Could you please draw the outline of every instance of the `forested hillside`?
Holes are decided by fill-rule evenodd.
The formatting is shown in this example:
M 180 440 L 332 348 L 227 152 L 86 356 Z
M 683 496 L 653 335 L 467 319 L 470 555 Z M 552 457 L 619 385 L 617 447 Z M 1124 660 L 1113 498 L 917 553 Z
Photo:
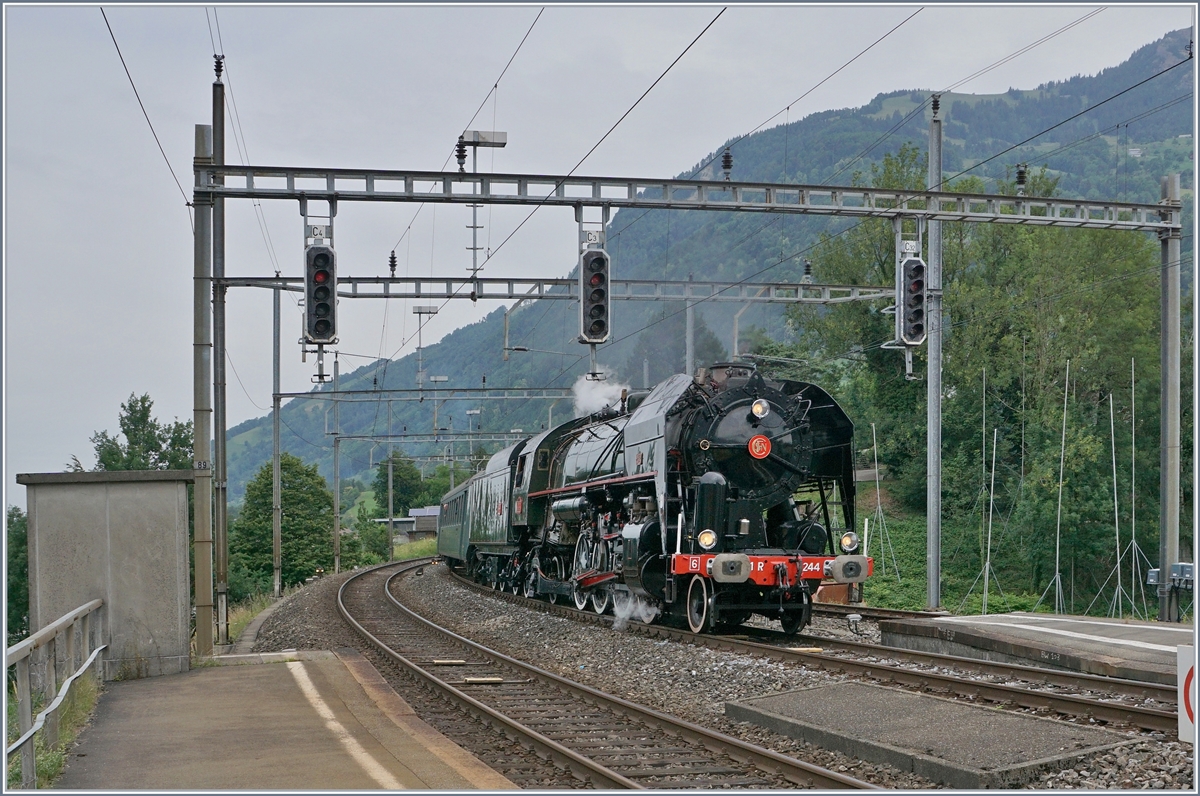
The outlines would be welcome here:
M 995 525 L 1009 552 L 997 567 L 1006 587 L 1029 593 L 1044 587 L 1052 561 L 1065 365 L 1071 359 L 1063 529 L 1073 560 L 1103 576 L 1110 565 L 1113 515 L 1109 396 L 1113 399 L 1121 525 L 1128 531 L 1130 494 L 1136 496 L 1136 529 L 1145 550 L 1156 551 L 1158 467 L 1158 241 L 1139 234 L 961 225 L 945 225 L 947 336 L 945 346 L 945 541 L 948 577 L 964 594 L 981 562 L 986 507 L 983 437 L 998 434 Z M 991 96 L 948 93 L 940 99 L 946 132 L 945 171 L 951 189 L 1010 194 L 1016 163 L 1030 164 L 1032 194 L 1157 202 L 1159 175 L 1181 171 L 1185 197 L 1184 283 L 1190 291 L 1194 170 L 1192 159 L 1193 64 L 1186 53 L 1190 32 L 1183 29 L 1137 51 L 1123 63 L 1100 73 Z M 780 281 L 800 279 L 808 259 L 816 282 L 892 285 L 892 243 L 887 223 L 808 217 L 623 209 L 613 215 L 606 242 L 619 278 Z M 880 459 L 895 477 L 890 488 L 898 512 L 923 512 L 925 383 L 904 381 L 901 355 L 877 347 L 890 336 L 890 320 L 879 302 L 825 308 L 752 306 L 739 319 L 742 350 L 806 363 L 775 362 L 774 372 L 820 383 L 846 404 L 860 431 L 859 447 L 869 451 L 871 423 L 878 433 Z M 733 142 L 734 180 L 924 187 L 929 90 L 880 94 L 867 106 L 818 113 Z M 534 302 L 511 314 L 510 344 L 573 354 L 517 353 L 502 361 L 503 310 L 425 349 L 426 367 L 458 386 L 571 386 L 586 368 L 585 348 L 575 343 L 578 308 L 567 302 Z M 613 370 L 613 380 L 641 387 L 646 360 L 652 382 L 683 368 L 683 315 L 680 303 L 617 302 L 612 342 L 600 348 L 599 361 Z M 550 420 L 548 402 L 456 402 L 441 407 L 438 426 L 466 430 L 466 409 L 482 408 L 474 428 L 534 431 Z M 332 473 L 322 402 L 296 400 L 283 408 L 285 450 Z M 249 478 L 270 456 L 271 424 L 266 416 L 230 430 L 230 495 L 239 499 Z M 701 304 L 697 310 L 697 361 L 703 363 L 732 355 L 733 304 Z M 373 363 L 341 377 L 344 389 L 415 387 L 415 354 L 394 361 Z M 341 425 L 345 434 L 386 431 L 386 403 L 343 405 Z M 371 482 L 369 442 L 342 445 L 341 476 Z M 433 425 L 429 404 L 394 403 L 393 428 L 427 432 Z M 678 176 L 718 178 L 723 141 Z M 1184 406 L 1190 405 L 1192 344 L 1185 339 Z M 1131 420 L 1136 409 L 1137 458 L 1130 467 Z M 557 420 L 572 412 L 565 400 L 551 410 Z M 1131 365 L 1136 379 L 1136 408 L 1131 399 Z M 1185 457 L 1190 450 L 1191 426 L 1185 426 Z M 1190 525 L 1180 548 L 1190 551 Z M 433 452 L 409 445 L 412 456 Z

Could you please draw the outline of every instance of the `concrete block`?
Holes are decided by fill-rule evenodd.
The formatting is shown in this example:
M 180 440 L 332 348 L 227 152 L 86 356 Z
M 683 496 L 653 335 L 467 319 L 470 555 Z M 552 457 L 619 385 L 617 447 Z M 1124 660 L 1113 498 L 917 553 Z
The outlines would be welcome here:
M 1106 752 L 1130 742 L 1112 731 L 1087 727 L 858 682 L 843 683 L 780 693 L 725 705 L 726 716 L 738 721 L 747 721 L 779 733 L 864 760 L 887 764 L 953 787 L 974 789 L 1014 787 L 1037 778 L 1042 772 L 1062 770 L 1081 759 Z
M 193 481 L 192 471 L 129 471 L 111 472 L 22 474 L 16 480 L 26 486 L 29 523 L 30 622 L 35 631 L 77 607 L 99 597 L 104 601 L 100 622 L 100 643 L 108 645 L 101 670 L 105 679 L 130 679 L 188 671 L 190 654 L 190 611 L 187 484 Z

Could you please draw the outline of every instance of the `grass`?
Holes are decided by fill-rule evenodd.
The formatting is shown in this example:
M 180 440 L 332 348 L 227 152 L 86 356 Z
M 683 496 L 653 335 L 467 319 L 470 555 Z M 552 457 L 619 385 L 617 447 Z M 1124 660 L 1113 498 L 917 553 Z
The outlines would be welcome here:
M 394 560 L 401 561 L 435 555 L 437 552 L 437 539 L 435 537 L 412 542 L 395 545 L 393 553 Z
M 75 680 L 59 711 L 59 741 L 56 747 L 48 748 L 44 741 L 44 732 L 38 732 L 34 740 L 38 788 L 49 788 L 65 768 L 67 752 L 89 719 L 96 705 L 101 690 L 97 678 L 86 675 Z M 9 693 L 6 721 L 7 739 L 10 743 L 20 735 L 15 690 Z M 7 788 L 19 788 L 22 780 L 20 753 L 14 754 L 9 764 L 6 776 Z M 34 718 L 46 706 L 45 698 L 35 693 L 33 711 Z
M 228 610 L 228 618 L 229 626 L 228 633 L 231 640 L 236 641 L 243 631 L 257 615 L 276 601 L 270 594 L 258 593 L 247 599 L 231 605 Z

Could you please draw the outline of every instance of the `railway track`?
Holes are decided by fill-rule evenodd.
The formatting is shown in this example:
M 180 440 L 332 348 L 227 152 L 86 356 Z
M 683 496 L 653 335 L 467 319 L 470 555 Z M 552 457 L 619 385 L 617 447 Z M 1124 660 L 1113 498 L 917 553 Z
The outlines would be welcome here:
M 872 644 L 808 636 L 792 637 L 764 629 L 742 628 L 738 635 L 695 634 L 683 629 L 629 621 L 628 630 L 652 636 L 860 676 L 880 682 L 945 693 L 966 698 L 1091 719 L 1113 724 L 1127 724 L 1150 731 L 1175 732 L 1178 723 L 1174 690 L 1157 684 L 909 650 Z M 612 624 L 613 618 L 493 590 L 451 573 L 460 584 L 531 608 L 598 624 Z M 1004 677 L 1027 685 L 991 682 L 981 676 Z M 1130 699 L 1149 701 L 1151 705 L 1129 703 Z M 1090 692 L 1094 696 L 1079 696 L 1079 692 Z M 750 634 L 764 641 L 750 640 Z
M 338 592 L 338 607 L 344 619 L 374 647 L 423 682 L 425 687 L 597 788 L 653 789 L 784 788 L 795 787 L 877 789 L 870 784 L 730 737 L 573 682 L 484 647 L 427 621 L 398 602 L 390 586 L 396 579 L 421 568 L 426 562 L 410 562 L 367 570 L 346 580 Z

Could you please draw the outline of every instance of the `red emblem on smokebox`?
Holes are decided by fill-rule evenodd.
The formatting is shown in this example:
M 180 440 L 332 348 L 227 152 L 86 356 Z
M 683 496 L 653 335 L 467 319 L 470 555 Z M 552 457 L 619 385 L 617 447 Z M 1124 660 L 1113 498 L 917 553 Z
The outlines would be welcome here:
M 756 459 L 764 459 L 771 453 L 771 443 L 769 438 L 763 435 L 756 435 L 749 440 L 748 445 L 748 450 L 751 456 Z

